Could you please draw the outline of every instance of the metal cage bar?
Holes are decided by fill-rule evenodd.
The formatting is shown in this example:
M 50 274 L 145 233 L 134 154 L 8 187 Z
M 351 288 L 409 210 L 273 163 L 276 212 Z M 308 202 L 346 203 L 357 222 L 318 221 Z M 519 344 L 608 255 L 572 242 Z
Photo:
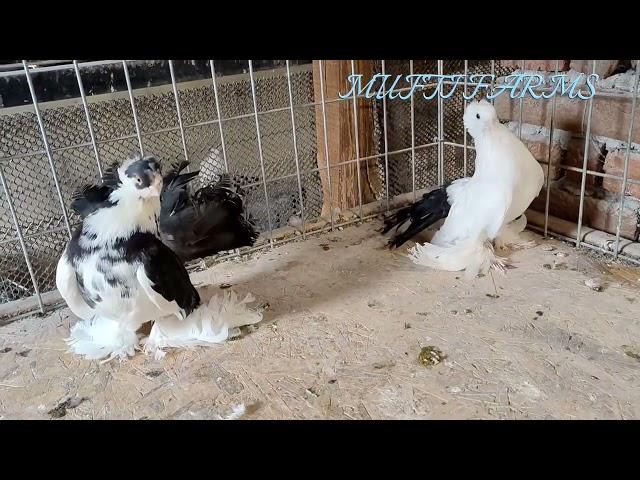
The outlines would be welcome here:
M 547 172 L 545 198 L 545 205 L 544 236 L 548 237 L 548 225 L 550 201 L 550 186 L 551 164 L 552 149 L 553 143 L 554 121 L 556 106 L 556 96 L 552 97 L 551 110 L 549 143 L 547 161 Z M 559 69 L 559 61 L 556 59 L 555 70 L 555 74 L 557 74 Z
M 286 60 L 286 68 L 288 92 L 290 108 L 292 128 L 292 137 L 296 169 L 296 173 L 299 197 L 301 208 L 302 234 L 303 239 L 306 238 L 305 215 L 300 168 L 298 152 L 298 147 L 295 116 L 293 101 L 293 95 L 289 60 Z
M 228 163 L 227 158 L 222 124 L 222 120 L 219 100 L 214 61 L 210 59 L 210 65 L 212 80 L 214 96 L 215 105 L 216 109 L 217 121 L 219 128 L 219 132 L 222 152 L 225 169 L 225 173 L 229 173 Z
M 493 106 L 495 103 L 495 99 L 493 96 L 493 94 L 495 90 L 495 60 L 491 60 L 491 71 L 490 69 L 491 74 L 491 78 L 490 91 L 492 95 L 490 102 Z
M 633 137 L 635 114 L 637 104 L 638 88 L 640 77 L 640 63 L 637 59 L 636 64 L 635 81 L 634 86 L 630 122 L 624 161 L 623 176 L 620 194 L 618 216 L 616 228 L 616 237 L 614 254 L 614 258 L 618 258 L 619 253 L 620 235 L 625 199 L 625 192 L 628 179 L 629 161 L 630 153 Z
M 462 128 L 463 130 L 463 176 L 466 177 L 467 175 L 468 161 L 468 135 L 466 129 L 463 124 Z M 463 105 L 463 113 L 467 108 L 468 102 L 466 98 L 467 94 L 468 70 L 468 60 L 464 60 L 464 82 Z
M 70 239 L 72 235 L 72 232 L 67 210 L 61 188 L 58 179 L 52 153 L 46 132 L 42 115 L 39 108 L 37 97 L 31 76 L 27 64 L 26 60 L 23 60 L 24 73 L 27 80 L 34 109 L 48 160 L 52 176 L 66 226 L 68 233 Z
M 438 187 L 442 186 L 444 183 L 444 134 L 443 130 L 444 126 L 444 104 L 441 95 L 438 95 L 437 108 L 437 130 L 438 140 L 437 138 L 438 146 L 437 154 L 438 172 Z M 438 75 L 443 75 L 443 60 L 437 60 L 437 67 Z
M 144 150 L 137 112 L 136 106 L 131 83 L 127 64 L 127 60 L 122 60 L 123 68 L 124 73 L 132 111 L 136 133 L 139 145 L 140 153 L 141 156 L 144 156 Z
M 185 157 L 185 161 L 189 162 L 189 157 L 182 117 L 180 105 L 179 93 L 177 87 L 173 63 L 173 59 L 168 61 L 173 92 L 175 100 L 177 118 L 178 120 L 178 126 L 180 131 L 182 144 L 184 152 Z M 190 169 L 187 167 L 187 171 Z
M 323 61 L 319 59 L 318 64 L 320 84 L 322 117 L 323 123 L 323 135 L 325 155 L 327 174 L 327 178 L 329 193 L 330 223 L 332 231 L 334 227 L 333 202 L 333 193 L 331 179 L 331 173 L 329 157 L 328 138 L 325 95 L 324 86 L 324 80 Z
M 10 192 L 4 175 L 4 170 L 0 164 L 0 182 L 5 192 L 7 202 L 14 225 L 18 239 L 27 267 L 33 286 L 38 305 L 41 313 L 45 312 L 37 280 L 35 274 L 21 229 L 17 215 L 15 210 Z
M 412 183 L 412 189 L 413 201 L 417 200 L 416 199 L 416 185 L 415 162 L 415 108 L 413 87 L 415 80 L 413 76 L 414 72 L 414 65 L 413 60 L 409 60 L 410 75 L 412 80 L 410 88 L 412 89 L 411 93 L 410 102 L 410 114 L 411 136 L 411 161 Z
M 518 133 L 518 137 L 521 141 L 522 137 L 523 113 L 524 99 L 524 88 L 523 86 L 520 93 L 519 104 L 519 110 Z M 526 67 L 526 60 L 522 60 L 521 67 L 523 74 Z
M 103 170 L 94 130 L 88 105 L 82 80 L 80 70 L 76 59 L 73 63 L 77 80 L 80 95 L 81 95 L 82 102 L 93 149 L 96 160 L 98 172 L 101 179 L 103 178 Z
M 588 114 L 586 131 L 585 136 L 585 144 L 583 161 L 579 208 L 577 229 L 576 238 L 576 247 L 579 247 L 581 243 L 581 237 L 584 208 L 584 201 L 586 186 L 586 180 L 588 161 L 591 125 L 593 105 L 593 97 L 590 97 L 588 103 Z M 595 74 L 597 61 L 593 59 L 592 69 L 592 73 Z
M 356 167 L 357 181 L 358 195 L 359 217 L 362 218 L 362 195 L 360 165 L 359 131 L 358 120 L 358 112 L 357 97 L 354 93 L 353 102 L 353 112 L 354 116 L 353 120 L 354 124 L 355 146 Z M 351 72 L 355 77 L 355 61 L 351 59 Z
M 256 129 L 258 150 L 264 190 L 265 200 L 269 230 L 269 243 L 273 249 L 273 229 L 268 194 L 266 175 L 261 138 L 258 111 L 256 90 L 252 60 L 248 61 L 252 97 Z
M 383 93 L 383 97 L 382 101 L 383 109 L 383 124 L 384 146 L 385 172 L 385 191 L 386 207 L 387 213 L 390 209 L 389 188 L 389 158 L 388 143 L 387 120 L 386 86 L 386 82 L 382 85 Z M 381 73 L 384 79 L 386 67 L 385 60 L 381 60 Z

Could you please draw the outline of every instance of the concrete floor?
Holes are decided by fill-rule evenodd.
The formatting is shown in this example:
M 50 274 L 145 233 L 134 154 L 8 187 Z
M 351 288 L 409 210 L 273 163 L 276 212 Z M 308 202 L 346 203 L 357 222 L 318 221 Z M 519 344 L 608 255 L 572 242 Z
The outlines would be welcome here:
M 528 233 L 540 245 L 510 255 L 519 268 L 466 282 L 460 274 L 435 271 L 412 264 L 403 251 L 391 252 L 383 249 L 384 239 L 375 232 L 377 220 L 255 254 L 248 261 L 228 261 L 192 275 L 194 282 L 214 293 L 223 282 L 239 293 L 253 292 L 258 304 L 269 303 L 263 323 L 241 338 L 219 346 L 170 353 L 160 362 L 140 353 L 128 362 L 100 364 L 69 355 L 62 341 L 74 319 L 67 309 L 57 310 L 45 318 L 25 318 L 0 328 L 0 416 L 5 419 L 143 419 L 214 419 L 234 416 L 249 419 L 442 419 L 510 418 L 525 419 L 640 419 L 640 269 L 609 263 L 561 243 Z M 439 363 L 425 365 L 419 358 L 423 347 L 435 347 Z M 597 279 L 604 289 L 597 292 L 584 285 L 588 279 Z

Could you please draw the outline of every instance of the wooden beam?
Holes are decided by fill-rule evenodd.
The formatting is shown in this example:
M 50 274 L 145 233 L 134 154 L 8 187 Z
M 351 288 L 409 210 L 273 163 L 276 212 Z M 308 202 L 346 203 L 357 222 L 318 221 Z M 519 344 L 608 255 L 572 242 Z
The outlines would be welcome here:
M 342 210 L 356 207 L 359 203 L 357 166 L 355 162 L 330 169 L 330 175 L 332 195 L 329 190 L 329 180 L 326 169 L 325 143 L 322 106 L 316 106 L 316 123 L 318 162 L 323 187 L 323 201 L 322 216 L 328 216 L 332 208 Z M 356 148 L 354 122 L 353 99 L 326 104 L 327 141 L 330 166 L 356 158 Z M 373 99 L 358 99 L 357 104 L 359 159 L 376 154 L 376 144 L 374 136 L 375 118 L 375 104 Z M 350 90 L 347 79 L 351 72 L 351 61 L 327 60 L 322 62 L 322 69 L 325 101 L 339 99 L 339 93 L 344 94 Z M 360 180 L 363 204 L 374 201 L 383 186 L 376 169 L 376 159 L 360 161 Z M 374 61 L 358 60 L 355 64 L 356 74 L 361 73 L 365 84 L 374 75 Z M 321 102 L 320 77 L 319 61 L 313 60 L 314 93 L 315 102 Z

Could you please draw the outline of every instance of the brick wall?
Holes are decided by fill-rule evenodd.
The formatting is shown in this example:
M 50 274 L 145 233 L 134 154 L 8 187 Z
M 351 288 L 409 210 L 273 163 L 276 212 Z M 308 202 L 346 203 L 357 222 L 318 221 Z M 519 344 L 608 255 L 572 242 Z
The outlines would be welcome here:
M 557 96 L 554 120 L 554 136 L 551 148 L 550 189 L 550 214 L 569 221 L 577 221 L 582 173 L 571 171 L 568 167 L 582 168 L 585 150 L 586 112 L 588 101 Z M 631 98 L 602 96 L 594 98 L 591 126 L 591 137 L 588 151 L 587 168 L 594 172 L 622 177 L 624 167 L 631 113 Z M 620 203 L 622 180 L 592 175 L 587 175 L 584 207 L 583 224 L 615 235 Z M 522 139 L 537 160 L 542 163 L 546 180 L 549 152 L 549 130 L 551 115 L 551 100 L 534 100 L 527 96 L 523 101 L 523 118 Z M 633 179 L 640 182 L 640 101 L 634 115 L 634 130 L 629 158 L 628 178 L 632 181 L 626 184 L 621 236 L 637 241 L 640 233 L 640 184 L 633 184 Z M 627 60 L 598 60 L 595 72 L 601 77 L 596 86 L 598 90 L 614 92 L 633 92 L 635 77 L 634 62 Z M 499 119 L 509 121 L 508 125 L 517 135 L 519 111 L 519 99 L 512 100 L 506 95 L 501 95 L 496 100 L 495 104 Z M 594 64 L 589 60 L 559 60 L 559 70 L 571 73 L 579 72 L 590 74 Z M 526 60 L 525 69 L 553 73 L 557 60 Z M 534 210 L 544 211 L 546 193 L 545 188 L 531 206 Z M 501 60 L 501 65 L 520 70 L 523 60 Z

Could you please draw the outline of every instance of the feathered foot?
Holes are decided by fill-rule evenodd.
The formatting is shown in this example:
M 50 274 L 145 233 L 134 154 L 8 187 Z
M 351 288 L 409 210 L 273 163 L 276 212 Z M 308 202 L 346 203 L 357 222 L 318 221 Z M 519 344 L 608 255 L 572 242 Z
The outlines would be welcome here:
M 166 355 L 165 348 L 172 348 L 206 346 L 222 343 L 228 339 L 238 335 L 240 326 L 251 325 L 259 322 L 262 318 L 262 312 L 248 308 L 246 304 L 255 300 L 251 294 L 247 294 L 244 299 L 239 300 L 235 292 L 231 291 L 211 298 L 208 304 L 203 304 L 182 321 L 178 320 L 175 316 L 165 317 L 155 322 L 149 336 L 144 343 L 144 353 L 154 353 L 156 359 L 160 359 Z
M 429 243 L 417 244 L 409 250 L 409 256 L 414 263 L 431 267 L 436 269 L 448 271 L 458 271 L 465 270 L 465 277 L 468 281 L 474 278 L 480 273 L 486 273 L 492 268 L 502 274 L 506 273 L 507 268 L 511 268 L 508 259 L 496 255 L 492 242 L 488 240 L 482 241 L 468 240 L 449 246 L 437 246 Z
M 497 236 L 494 242 L 496 247 L 501 250 L 511 249 L 512 250 L 518 250 L 535 247 L 538 243 L 534 241 L 527 241 L 523 239 L 521 234 L 525 229 L 527 222 L 526 214 L 519 217 L 503 227 Z
M 486 241 L 484 247 L 488 251 L 490 252 L 488 263 L 488 268 L 485 270 L 493 269 L 502 275 L 506 274 L 507 269 L 514 268 L 510 262 L 508 258 L 496 255 L 493 245 L 490 241 Z
M 91 319 L 78 321 L 71 329 L 69 338 L 64 340 L 70 348 L 70 352 L 83 356 L 89 360 L 103 360 L 99 363 L 106 363 L 118 357 L 121 361 L 134 354 L 139 345 L 139 338 L 136 332 L 119 322 L 101 317 L 95 317 Z

